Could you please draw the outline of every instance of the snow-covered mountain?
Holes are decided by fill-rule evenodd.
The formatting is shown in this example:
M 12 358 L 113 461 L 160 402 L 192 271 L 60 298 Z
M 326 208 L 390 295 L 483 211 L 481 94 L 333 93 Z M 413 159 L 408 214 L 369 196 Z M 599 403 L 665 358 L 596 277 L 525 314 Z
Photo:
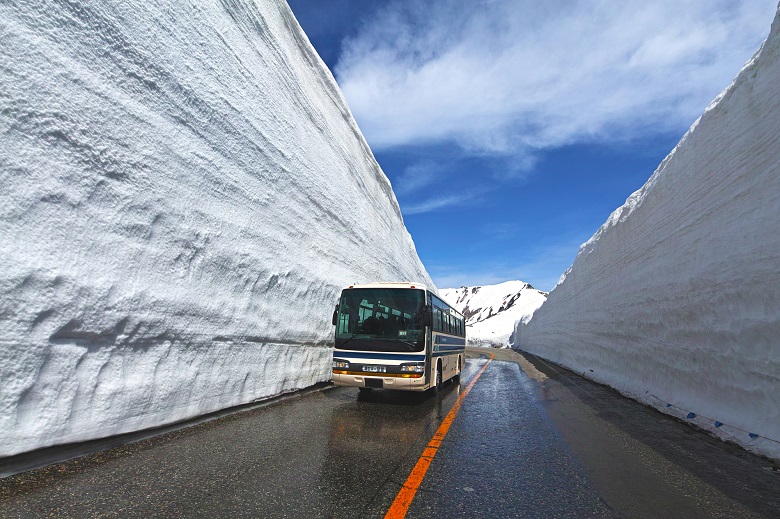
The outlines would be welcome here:
M 514 330 L 515 322 L 532 314 L 546 299 L 547 294 L 533 288 L 530 284 L 519 281 L 508 281 L 494 285 L 442 289 L 438 292 L 445 300 L 463 314 L 467 325 L 467 337 L 469 345 L 480 346 L 509 347 L 509 339 Z
M 515 347 L 538 354 L 616 388 L 644 402 L 681 417 L 759 453 L 780 458 L 780 232 L 780 11 L 764 44 L 723 93 L 718 96 L 641 189 L 628 199 L 580 250 L 574 263 L 531 320 L 517 326 Z
M 331 314 L 341 286 L 374 280 L 411 280 L 432 284 L 404 226 L 393 190 L 363 138 L 333 78 L 308 41 L 284 0 L 253 2 L 75 2 L 0 3 L 2 25 L 0 105 L 0 381 L 0 457 L 57 444 L 86 440 L 156 426 L 307 386 L 330 378 Z

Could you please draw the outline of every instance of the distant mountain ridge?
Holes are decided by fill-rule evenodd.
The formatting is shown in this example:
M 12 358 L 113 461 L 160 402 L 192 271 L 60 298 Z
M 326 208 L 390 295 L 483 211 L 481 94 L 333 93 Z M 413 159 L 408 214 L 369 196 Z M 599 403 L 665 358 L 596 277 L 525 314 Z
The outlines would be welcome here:
M 511 308 L 520 298 L 523 290 L 536 290 L 534 287 L 525 282 L 519 292 L 506 294 L 500 304 L 497 310 L 495 308 L 499 303 L 491 301 L 486 306 L 470 307 L 475 301 L 475 297 L 483 287 L 482 286 L 466 287 L 465 286 L 455 290 L 459 292 L 458 298 L 454 303 L 466 319 L 468 324 L 476 324 Z M 479 299 L 485 300 L 484 297 Z
M 538 290 L 526 282 L 515 280 L 492 285 L 441 289 L 439 291 L 444 300 L 461 312 L 466 320 L 468 341 L 469 345 L 482 346 L 507 347 L 516 321 L 531 315 L 546 299 L 547 293 Z

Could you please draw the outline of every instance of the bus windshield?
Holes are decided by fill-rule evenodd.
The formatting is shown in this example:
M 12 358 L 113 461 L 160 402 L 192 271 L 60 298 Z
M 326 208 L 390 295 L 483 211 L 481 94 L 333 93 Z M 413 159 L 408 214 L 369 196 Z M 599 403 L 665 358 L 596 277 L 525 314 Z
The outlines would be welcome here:
M 343 290 L 339 306 L 335 345 L 336 349 L 344 349 L 364 351 L 382 351 L 393 352 L 422 351 L 424 347 L 424 300 L 425 294 L 424 290 L 389 288 L 358 288 Z

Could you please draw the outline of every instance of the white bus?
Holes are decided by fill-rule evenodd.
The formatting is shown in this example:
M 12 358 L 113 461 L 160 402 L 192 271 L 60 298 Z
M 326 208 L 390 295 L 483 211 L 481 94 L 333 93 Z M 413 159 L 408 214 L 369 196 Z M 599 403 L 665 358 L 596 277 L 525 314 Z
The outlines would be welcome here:
M 332 369 L 334 385 L 357 387 L 364 391 L 374 388 L 421 391 L 433 388 L 437 392 L 443 382 L 451 378 L 459 380 L 465 361 L 465 323 L 462 315 L 420 283 L 374 283 L 349 286 L 343 290 L 333 315 L 333 323 L 336 327 Z

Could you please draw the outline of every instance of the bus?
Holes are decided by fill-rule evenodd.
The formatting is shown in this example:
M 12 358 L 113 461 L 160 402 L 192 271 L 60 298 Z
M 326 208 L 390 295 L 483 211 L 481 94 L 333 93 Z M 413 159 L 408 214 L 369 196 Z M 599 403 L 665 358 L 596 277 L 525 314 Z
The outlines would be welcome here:
M 438 392 L 443 382 L 451 379 L 459 381 L 465 361 L 465 322 L 463 316 L 423 284 L 406 282 L 402 283 L 375 283 L 349 286 L 343 289 L 332 319 L 335 329 L 335 345 L 332 364 L 333 381 L 336 386 L 358 387 L 361 391 L 369 391 L 374 388 L 419 391 L 431 389 Z

